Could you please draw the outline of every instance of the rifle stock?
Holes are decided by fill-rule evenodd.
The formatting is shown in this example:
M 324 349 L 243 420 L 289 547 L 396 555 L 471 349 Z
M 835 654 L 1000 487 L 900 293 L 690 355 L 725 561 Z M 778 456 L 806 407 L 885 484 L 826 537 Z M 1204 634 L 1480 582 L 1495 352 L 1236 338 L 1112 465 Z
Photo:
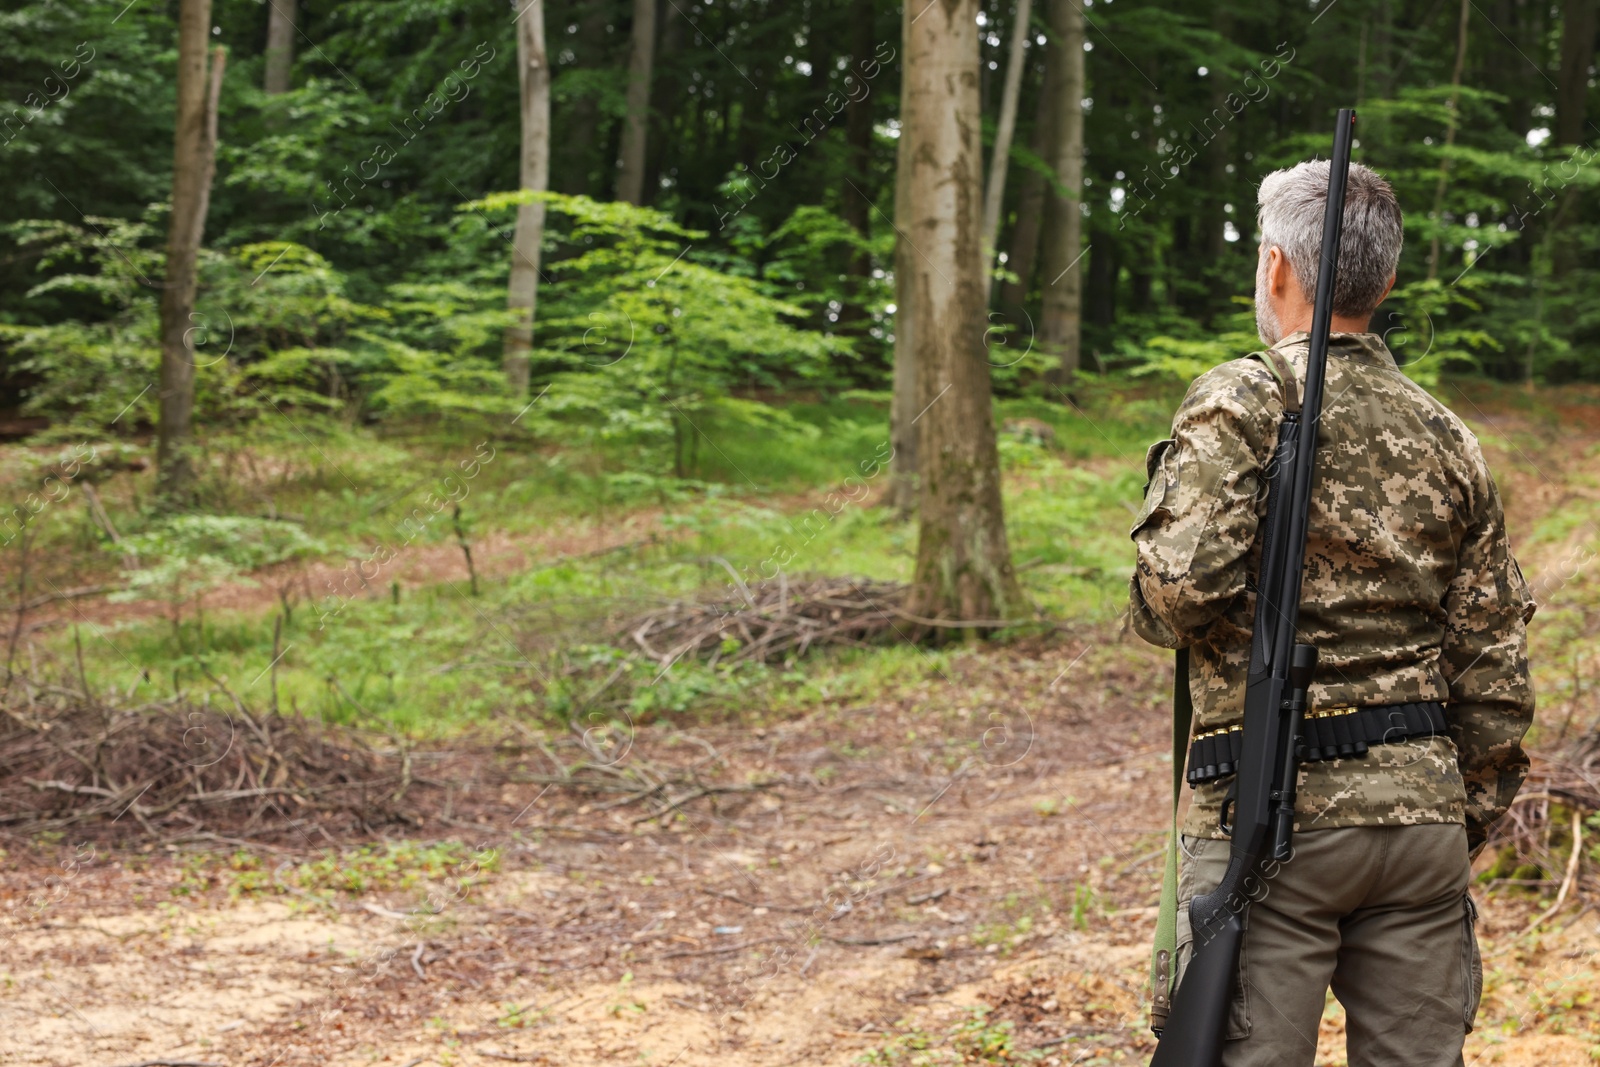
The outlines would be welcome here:
M 1284 412 L 1271 467 L 1250 662 L 1244 698 L 1243 747 L 1235 781 L 1229 865 L 1216 889 L 1191 900 L 1192 953 L 1177 989 L 1151 1067 L 1216 1067 L 1220 1065 L 1248 906 L 1263 886 L 1263 865 L 1290 859 L 1297 770 L 1294 750 L 1317 653 L 1314 647 L 1295 643 L 1318 422 L 1321 411 L 1346 184 L 1355 112 L 1341 108 L 1335 130 L 1302 410 Z

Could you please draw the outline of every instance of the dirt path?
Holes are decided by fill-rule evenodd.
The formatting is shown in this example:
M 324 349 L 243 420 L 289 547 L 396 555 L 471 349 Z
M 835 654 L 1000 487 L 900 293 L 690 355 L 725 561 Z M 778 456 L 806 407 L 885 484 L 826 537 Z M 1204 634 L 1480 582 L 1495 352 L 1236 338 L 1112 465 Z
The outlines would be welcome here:
M 201 598 L 205 613 L 234 612 L 269 614 L 286 598 L 297 608 L 358 598 L 387 596 L 392 582 L 406 589 L 449 581 L 465 586 L 470 577 L 463 551 L 457 542 L 380 546 L 370 556 L 282 565 L 254 573 L 248 582 L 224 582 Z M 560 519 L 536 530 L 513 533 L 497 530 L 474 536 L 470 541 L 474 565 L 481 580 L 505 576 L 563 560 L 591 556 L 668 539 L 660 509 L 647 509 L 606 520 Z M 96 596 L 52 602 L 28 614 L 28 629 L 43 629 L 73 623 L 111 624 L 124 621 L 161 619 L 169 609 L 160 601 L 115 602 Z M 185 605 L 185 615 L 193 613 L 193 605 Z
M 1004 1037 L 1045 1064 L 1141 1062 L 1149 1047 L 1140 1001 L 1159 876 L 1160 817 L 1148 803 L 1164 780 L 1166 657 L 1107 633 L 1085 634 L 950 659 L 891 702 L 834 709 L 758 732 L 731 727 L 640 730 L 627 758 L 656 769 L 700 763 L 708 781 L 761 788 L 698 800 L 664 818 L 528 782 L 460 806 L 455 822 L 411 833 L 502 848 L 502 864 L 472 891 L 425 894 L 430 882 L 334 894 L 325 905 L 301 893 L 251 892 L 249 873 L 144 846 L 74 854 L 65 846 L 12 848 L 0 886 L 0 1063 L 82 1066 L 166 1059 L 255 1067 L 308 1064 L 645 1064 L 843 1067 L 878 1049 L 876 1063 L 964 1062 L 911 1057 L 920 1043 L 932 1053 Z M 1600 931 L 1592 911 L 1541 940 L 1517 939 L 1534 906 L 1492 898 L 1483 915 L 1490 990 L 1468 1061 L 1514 1066 L 1588 1064 L 1600 1042 L 1592 1003 Z M 1320 1065 L 1343 1062 L 1337 1009 L 1324 1021 Z M 296 857 L 261 851 L 266 869 Z

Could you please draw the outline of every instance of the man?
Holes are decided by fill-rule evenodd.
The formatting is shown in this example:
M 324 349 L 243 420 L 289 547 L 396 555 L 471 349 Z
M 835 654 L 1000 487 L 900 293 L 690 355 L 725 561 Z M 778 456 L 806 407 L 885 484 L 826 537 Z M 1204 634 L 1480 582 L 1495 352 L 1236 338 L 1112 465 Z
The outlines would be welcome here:
M 1526 777 L 1521 741 L 1534 713 L 1524 630 L 1534 605 L 1509 547 L 1497 490 L 1475 437 L 1455 415 L 1405 376 L 1367 322 L 1394 283 L 1402 241 L 1402 215 L 1390 186 L 1371 169 L 1350 165 L 1322 415 L 1319 424 L 1298 639 L 1320 649 L 1307 722 L 1308 758 L 1300 764 L 1293 858 L 1278 868 L 1250 908 L 1223 1058 L 1226 1067 L 1311 1067 L 1328 987 L 1344 1006 L 1350 1067 L 1459 1065 L 1481 988 L 1468 866 Z M 1189 649 L 1195 729 L 1188 774 L 1194 791 L 1180 841 L 1178 971 L 1192 948 L 1187 902 L 1219 884 L 1230 846 L 1220 822 L 1229 789 L 1228 746 L 1241 722 L 1270 462 L 1280 415 L 1304 384 L 1329 164 L 1311 161 L 1267 176 L 1260 189 L 1256 315 L 1264 352 L 1217 367 L 1195 380 L 1173 421 L 1173 437 L 1149 450 L 1147 498 L 1133 529 L 1138 564 L 1131 586 L 1131 617 L 1137 633 L 1159 646 Z M 1389 722 L 1379 736 L 1357 738 L 1362 723 Z M 1382 715 L 1350 714 L 1377 705 Z

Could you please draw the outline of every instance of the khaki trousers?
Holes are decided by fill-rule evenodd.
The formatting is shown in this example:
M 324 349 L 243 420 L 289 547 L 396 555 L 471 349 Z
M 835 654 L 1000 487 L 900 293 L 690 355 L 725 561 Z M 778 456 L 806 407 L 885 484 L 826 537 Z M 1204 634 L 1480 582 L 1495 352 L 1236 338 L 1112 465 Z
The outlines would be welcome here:
M 1345 1012 L 1348 1067 L 1461 1067 L 1464 1035 L 1471 1030 L 1482 986 L 1481 967 L 1473 926 L 1476 916 L 1467 888 L 1470 872 L 1465 829 L 1458 824 L 1338 828 L 1295 834 L 1293 857 L 1265 882 L 1247 911 L 1240 970 L 1222 1061 L 1224 1067 L 1313 1067 L 1327 989 L 1331 988 Z M 1229 841 L 1183 837 L 1179 885 L 1178 960 L 1180 977 L 1193 947 L 1187 903 L 1219 884 L 1228 863 Z

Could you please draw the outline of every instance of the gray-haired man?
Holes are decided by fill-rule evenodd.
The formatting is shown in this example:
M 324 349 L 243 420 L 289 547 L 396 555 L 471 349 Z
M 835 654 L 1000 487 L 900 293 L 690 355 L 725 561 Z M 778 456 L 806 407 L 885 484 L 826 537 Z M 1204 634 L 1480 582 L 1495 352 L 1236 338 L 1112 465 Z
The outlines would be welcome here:
M 1520 788 L 1527 762 L 1519 743 L 1534 713 L 1524 630 L 1534 606 L 1508 544 L 1499 496 L 1475 437 L 1455 415 L 1405 376 L 1367 322 L 1393 285 L 1402 241 L 1401 211 L 1388 184 L 1369 168 L 1350 165 L 1297 640 L 1319 647 L 1299 779 L 1294 858 L 1277 870 L 1250 909 L 1223 1062 L 1228 1067 L 1312 1065 L 1327 989 L 1344 1005 L 1350 1067 L 1459 1065 L 1481 986 L 1468 862 Z M 1219 771 L 1241 722 L 1268 465 L 1285 396 L 1303 382 L 1328 174 L 1325 161 L 1269 174 L 1260 187 L 1257 323 L 1266 351 L 1219 366 L 1195 381 L 1174 419 L 1172 437 L 1149 450 L 1147 499 L 1131 533 L 1138 550 L 1130 604 L 1135 630 L 1157 645 L 1190 648 L 1195 725 L 1188 770 L 1194 793 L 1180 843 L 1178 971 L 1190 949 L 1187 902 L 1220 882 L 1230 848 L 1219 818 L 1233 778 Z M 1363 739 L 1361 722 L 1406 723 Z M 1351 714 L 1375 706 L 1380 716 Z

